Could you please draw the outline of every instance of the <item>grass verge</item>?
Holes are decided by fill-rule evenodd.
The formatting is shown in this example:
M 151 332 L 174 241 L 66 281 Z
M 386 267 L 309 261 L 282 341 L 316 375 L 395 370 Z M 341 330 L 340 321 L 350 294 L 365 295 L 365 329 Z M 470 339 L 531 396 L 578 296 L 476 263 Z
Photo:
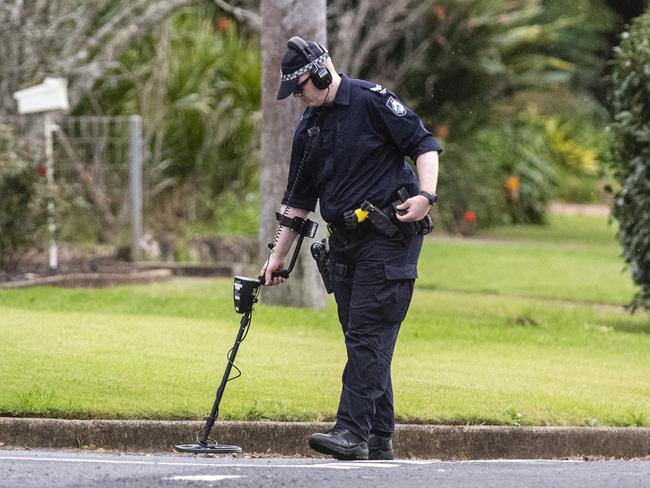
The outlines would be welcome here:
M 632 287 L 625 277 L 604 279 L 596 271 L 583 268 L 617 266 L 615 245 L 583 236 L 526 242 L 520 237 L 506 243 L 482 240 L 471 243 L 434 240 L 425 245 L 419 280 L 409 316 L 403 326 L 393 365 L 397 417 L 400 421 L 466 424 L 649 426 L 650 325 L 646 316 L 629 316 L 621 307 Z M 0 414 L 53 416 L 72 418 L 195 418 L 208 414 L 240 319 L 232 310 L 230 280 L 184 279 L 162 284 L 95 290 L 40 288 L 0 291 Z M 229 385 L 221 409 L 221 419 L 330 420 L 335 413 L 345 353 L 332 302 L 326 312 L 258 306 L 250 332 L 236 360 L 244 375 Z M 556 259 L 564 259 L 565 273 L 547 272 Z M 591 249 L 587 256 L 567 253 L 568 248 Z M 512 269 L 511 279 L 495 276 L 500 268 Z M 605 282 L 611 294 L 603 301 L 599 286 Z M 538 257 L 550 252 L 553 258 L 546 262 Z M 582 283 L 579 290 L 571 289 L 574 282 Z M 475 259 L 476 268 L 466 264 Z

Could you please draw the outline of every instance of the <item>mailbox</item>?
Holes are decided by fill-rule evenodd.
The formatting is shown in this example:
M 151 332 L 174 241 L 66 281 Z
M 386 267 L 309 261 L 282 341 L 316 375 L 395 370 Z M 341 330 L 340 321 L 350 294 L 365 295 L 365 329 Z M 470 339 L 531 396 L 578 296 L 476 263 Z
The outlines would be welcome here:
M 18 113 L 25 114 L 62 110 L 69 110 L 69 105 L 67 91 L 67 80 L 60 78 L 46 77 L 42 84 L 31 87 L 15 92 L 14 95 L 18 105 Z

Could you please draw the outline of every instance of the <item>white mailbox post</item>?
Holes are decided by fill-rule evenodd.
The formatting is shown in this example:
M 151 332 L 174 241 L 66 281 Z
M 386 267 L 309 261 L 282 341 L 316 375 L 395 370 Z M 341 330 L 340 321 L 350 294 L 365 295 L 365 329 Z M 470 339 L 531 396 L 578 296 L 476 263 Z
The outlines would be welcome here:
M 57 111 L 67 111 L 69 107 L 67 88 L 67 80 L 60 78 L 46 77 L 42 84 L 27 88 L 14 93 L 20 114 L 28 114 L 43 113 L 44 119 L 44 131 L 47 180 L 51 189 L 54 185 L 53 144 L 53 131 L 57 128 L 53 122 L 53 113 Z M 54 202 L 51 198 L 48 204 L 48 228 L 50 233 L 49 264 L 50 269 L 54 271 L 58 269 L 58 247 L 55 239 L 56 229 Z

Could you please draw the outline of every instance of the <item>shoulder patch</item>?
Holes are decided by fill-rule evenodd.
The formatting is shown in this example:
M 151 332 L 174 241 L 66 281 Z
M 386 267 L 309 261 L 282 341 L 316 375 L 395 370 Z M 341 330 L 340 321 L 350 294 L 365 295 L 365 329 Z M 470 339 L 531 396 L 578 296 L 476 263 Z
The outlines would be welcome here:
M 398 116 L 402 116 L 406 114 L 406 109 L 402 103 L 392 96 L 387 99 L 386 104 L 389 109 Z

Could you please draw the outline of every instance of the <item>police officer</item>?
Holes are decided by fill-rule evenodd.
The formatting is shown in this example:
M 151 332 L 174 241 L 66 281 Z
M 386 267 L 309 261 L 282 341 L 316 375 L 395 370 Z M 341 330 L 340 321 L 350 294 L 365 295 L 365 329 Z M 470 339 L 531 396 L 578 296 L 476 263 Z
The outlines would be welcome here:
M 400 230 L 425 218 L 435 201 L 440 145 L 415 114 L 403 105 L 393 93 L 380 85 L 337 73 L 325 48 L 318 43 L 292 37 L 281 65 L 281 82 L 277 99 L 284 99 L 291 95 L 301 100 L 307 107 L 294 133 L 288 185 L 282 201 L 287 217 L 306 218 L 319 201 L 321 214 L 332 232 L 330 243 L 333 261 L 333 290 L 347 350 L 347 363 L 343 372 L 341 395 L 334 428 L 328 432 L 313 434 L 308 442 L 313 449 L 340 459 L 393 459 L 392 436 L 394 429 L 393 397 L 390 368 L 397 336 L 411 299 L 423 236 L 405 232 L 388 235 L 366 219 L 354 228 L 345 220 L 366 201 L 381 210 L 397 200 L 397 189 L 406 188 L 409 196 L 397 209 L 395 224 Z M 284 261 L 297 234 L 288 227 L 283 226 L 274 249 L 261 271 L 268 286 L 280 285 L 284 279 L 271 273 L 284 269 Z M 417 176 L 405 160 L 406 155 L 415 162 Z

